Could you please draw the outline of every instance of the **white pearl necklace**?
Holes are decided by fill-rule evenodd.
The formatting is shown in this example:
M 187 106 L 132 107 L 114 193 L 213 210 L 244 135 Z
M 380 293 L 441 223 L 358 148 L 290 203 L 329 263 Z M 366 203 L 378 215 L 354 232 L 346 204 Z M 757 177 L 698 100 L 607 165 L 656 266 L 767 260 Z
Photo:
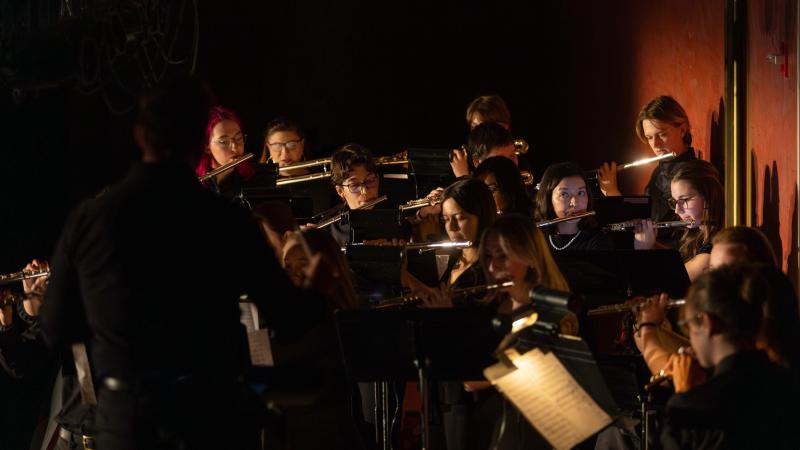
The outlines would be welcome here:
M 564 245 L 561 247 L 556 246 L 553 241 L 552 237 L 553 235 L 552 234 L 548 236 L 549 241 L 552 247 L 556 250 L 563 250 L 570 246 L 578 237 L 581 234 L 582 230 L 578 230 L 578 231 L 575 236 L 571 239 Z

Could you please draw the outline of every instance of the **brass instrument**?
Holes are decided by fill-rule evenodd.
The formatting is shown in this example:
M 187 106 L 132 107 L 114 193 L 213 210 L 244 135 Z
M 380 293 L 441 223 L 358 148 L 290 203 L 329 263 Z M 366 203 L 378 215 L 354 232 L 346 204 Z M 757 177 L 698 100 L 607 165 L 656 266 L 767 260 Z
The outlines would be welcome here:
M 606 315 L 631 311 L 639 304 L 635 303 L 629 304 L 627 303 L 618 304 L 606 305 L 586 311 L 588 316 Z M 680 307 L 686 304 L 686 299 L 670 299 L 666 309 Z
M 438 249 L 459 249 L 471 247 L 473 246 L 472 241 L 451 241 L 444 241 L 428 243 L 412 244 L 406 245 L 404 248 L 405 251 L 416 250 L 421 254 L 430 251 Z
M 692 226 L 697 222 L 693 219 L 684 221 L 681 220 L 677 221 L 655 222 L 654 226 L 656 229 L 685 227 Z M 636 227 L 636 222 L 629 221 L 627 222 L 622 222 L 609 224 L 604 227 L 604 231 L 610 231 L 615 232 L 624 231 Z
M 515 154 L 518 155 L 527 154 L 529 147 L 528 143 L 523 139 L 518 139 L 514 140 L 513 144 L 515 149 Z
M 315 228 L 323 228 L 328 226 L 342 219 L 349 211 L 346 210 L 336 215 L 322 221 L 317 224 Z M 350 210 L 357 210 L 368 209 L 388 199 L 388 196 L 384 195 L 375 199 L 356 208 Z
M 520 171 L 520 175 L 522 179 L 524 184 L 529 186 L 534 184 L 534 177 L 532 173 L 528 171 Z
M 593 216 L 597 213 L 594 211 L 588 211 L 576 214 L 559 218 L 537 222 L 535 224 L 538 228 L 554 225 L 560 223 L 592 216 Z
M 50 269 L 44 269 L 46 270 L 32 271 L 23 271 L 0 275 L 0 285 L 3 285 L 25 280 L 38 278 L 41 277 L 45 277 L 50 275 Z
M 331 177 L 331 170 L 330 166 L 333 158 L 327 158 L 323 158 L 295 163 L 278 168 L 279 173 L 295 170 L 321 166 L 322 172 L 296 176 L 290 177 L 279 178 L 276 183 L 277 186 L 299 183 Z M 374 161 L 377 166 L 382 166 L 408 164 L 409 160 L 406 156 L 386 156 L 374 158 Z
M 671 152 L 660 155 L 646 158 L 635 161 L 617 166 L 617 172 L 623 171 L 632 168 L 656 162 L 673 159 L 678 155 L 674 152 Z M 585 172 L 584 174 L 586 178 L 592 180 L 597 179 L 598 173 L 597 171 L 593 171 L 589 172 Z
M 253 153 L 247 153 L 242 156 L 213 170 L 198 178 L 199 182 L 204 182 L 222 173 L 227 171 L 244 162 L 254 157 Z
M 457 289 L 450 291 L 451 298 L 458 298 L 465 297 L 485 292 L 487 293 L 495 290 L 514 286 L 514 281 L 506 281 L 498 283 L 474 286 L 469 288 Z M 417 296 L 412 294 L 393 298 L 386 300 L 373 309 L 385 309 L 405 307 L 418 305 L 422 300 Z

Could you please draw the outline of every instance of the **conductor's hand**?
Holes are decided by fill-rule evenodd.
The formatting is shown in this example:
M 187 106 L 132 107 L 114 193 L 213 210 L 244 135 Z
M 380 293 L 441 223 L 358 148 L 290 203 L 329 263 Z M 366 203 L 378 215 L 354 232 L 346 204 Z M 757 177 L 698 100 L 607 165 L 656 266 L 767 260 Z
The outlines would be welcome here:
M 643 219 L 636 223 L 634 230 L 634 248 L 637 250 L 648 250 L 653 248 L 656 243 L 656 229 L 654 223 L 651 219 Z
M 610 163 L 605 163 L 598 169 L 597 173 L 599 186 L 604 196 L 618 196 L 622 195 L 618 188 L 617 177 L 617 165 L 615 161 Z
M 469 174 L 468 156 L 466 151 L 462 149 L 453 149 L 451 155 L 451 160 L 450 162 L 451 168 L 456 178 L 457 177 L 468 176 Z

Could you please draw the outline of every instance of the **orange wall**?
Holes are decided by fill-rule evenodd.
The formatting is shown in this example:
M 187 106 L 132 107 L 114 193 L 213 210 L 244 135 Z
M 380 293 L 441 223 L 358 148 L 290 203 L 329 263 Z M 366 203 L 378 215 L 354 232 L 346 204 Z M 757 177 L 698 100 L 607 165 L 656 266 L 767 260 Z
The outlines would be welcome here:
M 724 92 L 724 4 L 723 0 L 703 1 L 682 0 L 666 2 L 631 2 L 634 18 L 631 36 L 635 36 L 633 49 L 634 55 L 631 111 L 634 119 L 640 108 L 655 96 L 665 94 L 673 96 L 686 110 L 692 126 L 693 146 L 701 151 L 701 159 L 716 161 L 720 170 L 724 144 L 723 102 Z M 642 156 L 651 156 L 650 150 L 631 133 L 629 142 L 630 148 L 640 148 Z M 642 191 L 649 177 L 639 175 L 630 185 L 634 193 Z
M 748 147 L 751 151 L 754 201 L 752 215 L 754 221 L 768 236 L 791 277 L 797 278 L 796 254 L 797 242 L 797 93 L 796 2 L 791 0 L 756 0 L 748 2 L 747 93 L 747 121 Z M 789 64 L 787 77 L 782 74 L 779 66 L 768 62 L 766 58 L 768 54 L 780 53 L 781 42 L 786 44 Z

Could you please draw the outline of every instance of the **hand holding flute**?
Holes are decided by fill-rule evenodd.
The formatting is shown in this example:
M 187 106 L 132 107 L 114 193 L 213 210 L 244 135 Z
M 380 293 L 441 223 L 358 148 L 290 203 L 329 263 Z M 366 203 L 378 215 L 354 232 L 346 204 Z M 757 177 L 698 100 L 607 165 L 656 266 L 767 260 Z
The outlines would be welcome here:
M 605 163 L 597 170 L 596 175 L 602 193 L 606 196 L 621 196 L 617 182 L 617 173 L 624 170 L 638 166 L 671 159 L 676 157 L 678 153 L 672 152 L 663 153 L 653 157 L 643 159 L 620 165 L 615 162 Z

